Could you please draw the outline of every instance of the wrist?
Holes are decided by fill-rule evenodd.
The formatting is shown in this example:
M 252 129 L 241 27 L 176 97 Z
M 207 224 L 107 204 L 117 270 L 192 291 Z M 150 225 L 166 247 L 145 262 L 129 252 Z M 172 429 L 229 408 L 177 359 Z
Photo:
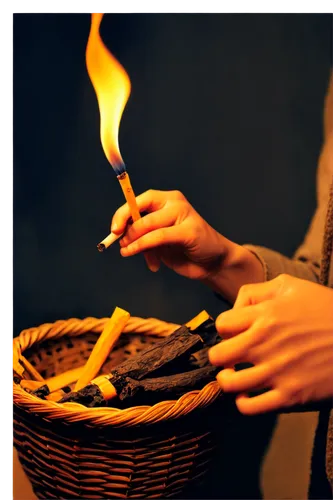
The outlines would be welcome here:
M 245 284 L 250 283 L 257 283 L 265 281 L 265 274 L 263 266 L 261 262 L 256 255 L 246 248 L 231 241 L 223 237 L 223 253 L 218 267 L 202 281 L 204 283 L 220 294 L 229 301 L 233 303 L 237 296 L 240 287 Z

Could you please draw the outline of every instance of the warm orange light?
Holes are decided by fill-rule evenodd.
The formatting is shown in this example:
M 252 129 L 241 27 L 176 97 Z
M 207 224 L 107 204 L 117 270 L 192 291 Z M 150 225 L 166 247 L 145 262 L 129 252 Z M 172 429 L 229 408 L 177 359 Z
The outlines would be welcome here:
M 120 153 L 118 140 L 119 126 L 123 111 L 130 95 L 131 85 L 128 75 L 121 65 L 108 50 L 102 41 L 99 30 L 103 14 L 92 14 L 91 27 L 86 50 L 86 61 L 88 73 L 96 93 L 98 101 L 100 113 L 100 132 L 103 149 L 107 158 L 118 175 L 125 170 L 124 163 Z

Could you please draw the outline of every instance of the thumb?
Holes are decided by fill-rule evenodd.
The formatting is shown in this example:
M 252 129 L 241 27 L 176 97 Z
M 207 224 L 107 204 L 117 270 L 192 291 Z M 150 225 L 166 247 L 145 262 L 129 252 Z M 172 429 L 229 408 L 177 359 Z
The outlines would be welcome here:
M 263 283 L 243 285 L 240 289 L 233 307 L 233 309 L 238 309 L 242 307 L 259 304 L 264 301 L 272 299 L 279 295 L 285 279 L 284 275 L 280 275 L 272 280 Z

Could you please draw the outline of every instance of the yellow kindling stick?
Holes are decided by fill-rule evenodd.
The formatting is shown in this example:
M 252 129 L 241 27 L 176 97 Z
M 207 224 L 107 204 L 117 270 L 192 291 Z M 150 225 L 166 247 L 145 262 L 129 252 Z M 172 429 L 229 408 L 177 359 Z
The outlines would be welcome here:
M 104 329 L 94 347 L 82 373 L 75 386 L 74 391 L 78 391 L 87 385 L 92 380 L 95 378 L 114 345 L 118 339 L 130 317 L 130 314 L 126 311 L 118 307 L 116 307 L 110 319 L 105 326 Z

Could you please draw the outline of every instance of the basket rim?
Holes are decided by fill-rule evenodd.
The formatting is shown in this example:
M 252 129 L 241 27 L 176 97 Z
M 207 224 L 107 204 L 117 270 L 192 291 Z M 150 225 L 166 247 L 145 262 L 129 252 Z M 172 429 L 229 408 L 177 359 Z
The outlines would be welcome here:
M 25 391 L 20 385 L 13 382 L 13 404 L 27 412 L 48 420 L 72 423 L 78 422 L 94 426 L 131 427 L 139 425 L 149 425 L 174 420 L 192 413 L 197 410 L 211 405 L 222 393 L 217 381 L 212 381 L 204 386 L 201 390 L 195 390 L 186 393 L 176 400 L 168 400 L 157 403 L 151 406 L 138 406 L 122 409 L 109 407 L 105 408 L 88 408 L 77 403 L 68 403 L 60 404 L 53 401 L 43 400 Z M 65 320 L 59 320 L 53 323 L 45 323 L 39 326 L 23 330 L 13 341 L 13 368 L 18 361 L 20 354 L 33 345 L 49 338 L 60 338 L 65 335 L 74 336 L 82 335 L 87 332 L 96 333 L 101 333 L 105 324 L 110 318 L 99 318 L 89 317 L 84 319 L 72 318 Z M 179 325 L 159 320 L 155 318 L 147 318 L 131 317 L 125 328 L 123 333 L 164 336 L 168 335 L 174 331 Z

